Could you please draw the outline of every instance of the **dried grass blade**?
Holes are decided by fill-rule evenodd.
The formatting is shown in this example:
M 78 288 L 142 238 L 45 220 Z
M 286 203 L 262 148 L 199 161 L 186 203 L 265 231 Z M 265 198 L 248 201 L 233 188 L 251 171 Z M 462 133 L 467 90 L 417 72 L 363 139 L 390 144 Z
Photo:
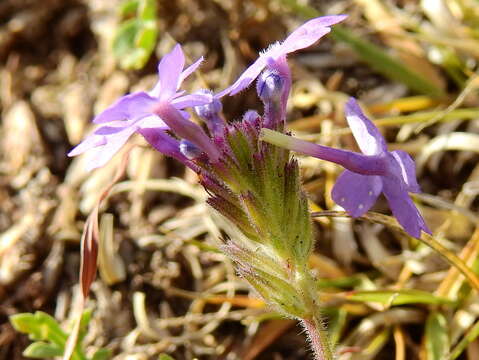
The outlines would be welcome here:
M 76 313 L 74 326 L 69 336 L 65 347 L 65 351 L 63 356 L 63 360 L 70 360 L 72 356 L 77 343 L 80 329 L 80 324 L 83 311 L 91 286 L 96 274 L 98 255 L 98 248 L 99 232 L 98 217 L 99 209 L 102 203 L 108 196 L 112 188 L 125 174 L 130 152 L 134 145 L 130 145 L 125 151 L 119 167 L 112 181 L 104 189 L 91 213 L 88 217 L 85 224 L 81 240 L 81 254 L 80 277 L 80 285 L 82 294 L 82 298 L 75 312 Z
M 353 32 L 336 24 L 331 32 L 332 37 L 347 44 L 357 53 L 360 58 L 374 69 L 385 76 L 395 81 L 401 82 L 416 92 L 433 96 L 443 96 L 444 92 L 433 83 L 419 74 L 413 71 L 394 59 L 378 46 L 353 34 Z M 322 15 L 317 10 L 309 6 L 300 4 L 297 0 L 282 0 L 283 3 L 298 14 L 310 18 Z
M 460 342 L 452 349 L 450 353 L 449 360 L 453 360 L 459 357 L 469 344 L 475 340 L 479 335 L 479 321 L 477 321 L 466 334 Z
M 451 293 L 453 289 L 458 291 L 462 281 L 457 281 L 460 274 L 457 268 L 450 268 L 446 276 L 439 286 L 436 292 L 437 296 L 444 296 L 451 297 Z M 479 250 L 479 226 L 478 226 L 468 242 L 461 252 L 460 257 L 465 263 L 471 266 L 477 257 Z
M 397 325 L 394 328 L 393 333 L 396 349 L 395 356 L 395 360 L 405 360 L 406 358 L 406 350 L 405 337 L 404 332 L 401 326 Z
M 242 358 L 245 360 L 253 360 L 264 350 L 270 345 L 286 331 L 297 323 L 293 320 L 273 320 L 264 325 L 261 329 L 256 335 L 252 343 L 249 347 L 247 351 Z
M 472 287 L 479 292 L 479 278 L 460 258 L 437 241 L 431 236 L 423 232 L 421 238 L 416 238 L 434 250 L 440 255 L 449 263 L 460 271 L 467 279 Z M 406 236 L 410 237 L 399 225 L 395 219 L 389 216 L 372 212 L 369 212 L 359 218 L 375 223 L 380 223 Z M 310 214 L 313 217 L 319 217 L 323 216 L 332 217 L 350 217 L 350 215 L 343 211 L 325 211 Z

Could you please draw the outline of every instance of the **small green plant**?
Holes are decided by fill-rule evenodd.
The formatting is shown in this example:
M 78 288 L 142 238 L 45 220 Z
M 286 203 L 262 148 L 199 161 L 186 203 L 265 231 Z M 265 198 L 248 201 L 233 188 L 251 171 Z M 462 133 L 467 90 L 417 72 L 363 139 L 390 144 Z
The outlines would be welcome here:
M 162 355 L 161 353 L 159 357 L 158 360 L 175 360 L 174 358 L 168 355 L 163 353 Z
M 113 44 L 113 51 L 121 67 L 125 69 L 141 69 L 146 63 L 154 50 L 158 34 L 156 14 L 157 9 L 155 0 L 125 0 L 120 7 L 120 16 L 126 20 L 121 23 L 117 31 Z
M 52 317 L 46 313 L 39 311 L 33 313 L 21 313 L 10 316 L 10 322 L 17 331 L 28 334 L 30 339 L 34 341 L 23 352 L 23 356 L 31 358 L 43 358 L 48 359 L 63 355 L 68 337 L 67 333 L 63 331 L 58 322 Z M 86 310 L 82 316 L 80 327 L 79 340 L 72 356 L 72 360 L 104 360 L 109 358 L 111 354 L 108 349 L 100 349 L 95 352 L 92 357 L 87 357 L 81 346 L 81 341 L 86 333 L 88 325 L 91 319 L 91 310 Z

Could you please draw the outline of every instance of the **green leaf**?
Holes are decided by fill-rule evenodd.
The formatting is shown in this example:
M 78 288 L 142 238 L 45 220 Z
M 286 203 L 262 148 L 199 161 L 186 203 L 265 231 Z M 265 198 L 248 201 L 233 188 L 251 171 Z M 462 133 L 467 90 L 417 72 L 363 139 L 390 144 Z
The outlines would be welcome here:
M 160 354 L 159 358 L 157 359 L 160 360 L 173 360 L 175 359 L 170 356 L 166 354 Z
M 11 315 L 10 320 L 13 326 L 17 331 L 28 334 L 31 340 L 48 340 L 59 346 L 63 346 L 66 340 L 67 336 L 60 327 L 54 318 L 44 312 L 38 311 L 34 314 L 26 313 Z
M 10 321 L 14 329 L 22 333 L 29 334 L 31 339 L 37 340 L 41 339 L 41 333 L 39 329 L 37 320 L 33 314 L 29 313 L 21 313 L 19 314 L 15 314 L 10 316 Z
M 80 322 L 80 327 L 78 341 L 76 341 L 80 343 L 83 339 L 87 332 L 89 323 L 90 323 L 92 314 L 92 309 L 86 309 L 83 313 Z
M 133 9 L 135 4 L 137 13 L 136 16 L 123 22 L 119 27 L 113 41 L 113 53 L 119 62 L 121 67 L 127 69 L 140 69 L 145 65 L 154 50 L 158 33 L 158 29 L 156 21 L 156 2 L 152 0 L 141 0 L 134 3 L 128 4 L 129 10 Z
M 41 340 L 48 340 L 59 346 L 63 348 L 67 339 L 67 334 L 62 330 L 60 326 L 55 319 L 48 314 L 40 311 L 35 312 L 35 318 L 37 319 L 40 331 L 41 331 Z
M 426 360 L 442 360 L 446 359 L 449 351 L 449 343 L 450 343 L 448 335 L 446 318 L 441 313 L 437 312 L 432 312 L 428 317 L 426 324 L 425 338 L 426 354 Z
M 58 347 L 58 346 L 43 342 L 39 341 L 31 344 L 22 352 L 25 357 L 36 358 L 50 358 L 63 355 L 63 349 Z
M 404 290 L 385 290 L 363 291 L 353 291 L 346 294 L 346 298 L 349 300 L 363 302 L 377 302 L 388 306 L 410 304 L 418 303 L 439 305 L 440 304 L 452 304 L 453 302 L 449 299 L 438 297 L 428 292 L 411 289 Z
M 142 28 L 138 32 L 135 41 L 136 46 L 145 50 L 146 51 L 152 52 L 156 43 L 157 31 L 156 33 L 155 23 L 151 21 L 144 21 L 142 24 Z
M 120 57 L 126 54 L 131 49 L 134 44 L 135 39 L 138 29 L 139 25 L 139 21 L 135 18 L 126 21 L 122 23 L 118 30 L 113 43 L 113 49 L 115 56 Z
M 119 7 L 119 13 L 121 17 L 126 17 L 136 13 L 138 10 L 140 4 L 140 0 L 127 0 L 123 2 L 122 2 Z
M 138 17 L 142 19 L 143 20 L 155 20 L 157 11 L 156 4 L 156 0 L 141 0 L 140 5 L 138 8 Z
M 409 68 L 399 61 L 396 60 L 388 54 L 380 47 L 364 39 L 357 36 L 351 31 L 339 25 L 336 25 L 332 28 L 331 35 L 334 39 L 348 44 L 358 55 L 361 59 L 374 69 L 383 75 L 395 81 L 401 82 L 416 92 L 434 96 L 443 96 L 445 92 L 420 74 Z M 322 15 L 315 9 L 306 5 L 302 5 L 296 0 L 282 0 L 282 2 L 299 15 L 310 18 Z
M 26 313 L 11 315 L 10 321 L 15 329 L 20 332 L 28 334 L 30 339 L 39 341 L 35 342 L 25 349 L 24 356 L 39 358 L 51 358 L 55 356 L 61 356 L 65 350 L 65 346 L 68 336 L 61 328 L 57 321 L 52 316 L 38 310 L 35 314 Z M 81 325 L 82 337 L 86 333 L 86 329 L 91 318 L 91 310 L 86 310 L 82 316 Z M 86 359 L 79 345 L 77 346 L 72 357 L 73 360 L 82 360 Z
M 111 356 L 111 351 L 108 349 L 103 349 L 103 348 L 96 351 L 91 359 L 92 360 L 106 360 L 110 358 Z

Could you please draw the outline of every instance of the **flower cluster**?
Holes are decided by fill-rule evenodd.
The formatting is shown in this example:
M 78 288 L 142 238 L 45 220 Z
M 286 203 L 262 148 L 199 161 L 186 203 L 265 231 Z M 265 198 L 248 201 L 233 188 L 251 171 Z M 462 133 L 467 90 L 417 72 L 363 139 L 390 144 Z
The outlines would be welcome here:
M 340 164 L 347 169 L 339 178 L 333 192 L 333 198 L 353 216 L 359 216 L 368 210 L 382 191 L 386 195 L 398 220 L 411 235 L 419 236 L 421 230 L 429 231 L 408 195 L 408 191 L 419 191 L 415 176 L 414 163 L 406 153 L 398 151 L 388 152 L 384 140 L 371 121 L 365 117 L 353 99 L 348 102 L 346 116 L 363 154 L 311 144 L 285 135 L 286 106 L 291 86 L 291 76 L 286 58 L 287 54 L 312 45 L 331 30 L 331 26 L 343 20 L 345 15 L 320 17 L 310 20 L 294 31 L 282 42 L 278 42 L 260 54 L 258 58 L 231 86 L 217 94 L 205 89 L 189 95 L 180 89 L 182 81 L 199 66 L 201 59 L 184 69 L 185 59 L 179 44 L 163 58 L 158 67 L 159 81 L 151 91 L 133 93 L 123 97 L 92 120 L 101 126 L 68 154 L 73 156 L 90 151 L 89 170 L 102 166 L 121 148 L 132 134 L 139 133 L 159 152 L 175 158 L 195 171 L 209 195 L 208 203 L 239 229 L 242 235 L 226 241 L 223 249 L 237 265 L 237 270 L 265 300 L 285 315 L 300 319 L 310 335 L 318 359 L 332 359 L 331 352 L 321 319 L 316 286 L 307 264 L 314 242 L 307 199 L 301 188 L 298 163 L 290 156 L 290 149 Z M 234 95 L 251 85 L 257 79 L 257 94 L 265 106 L 262 115 L 250 110 L 245 113 L 241 121 L 229 122 L 222 117 L 221 97 L 228 95 Z M 193 108 L 206 125 L 204 129 L 189 118 L 186 108 Z

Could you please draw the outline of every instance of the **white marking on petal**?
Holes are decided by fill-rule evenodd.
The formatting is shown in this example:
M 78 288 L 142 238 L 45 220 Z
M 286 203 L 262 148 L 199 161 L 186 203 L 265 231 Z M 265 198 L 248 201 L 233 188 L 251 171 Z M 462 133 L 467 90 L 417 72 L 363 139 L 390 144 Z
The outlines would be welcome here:
M 372 135 L 370 134 L 366 125 L 362 119 L 358 116 L 354 115 L 348 115 L 347 118 L 348 124 L 351 129 L 362 152 L 367 155 L 373 155 L 377 154 L 381 152 L 377 139 Z
M 407 185 L 410 185 L 408 181 L 408 178 L 405 166 L 400 157 L 397 153 L 391 152 L 397 162 L 398 163 L 401 170 L 401 174 L 404 181 Z
M 363 204 L 359 204 L 358 209 L 360 209 L 360 210 L 364 208 L 364 205 Z

